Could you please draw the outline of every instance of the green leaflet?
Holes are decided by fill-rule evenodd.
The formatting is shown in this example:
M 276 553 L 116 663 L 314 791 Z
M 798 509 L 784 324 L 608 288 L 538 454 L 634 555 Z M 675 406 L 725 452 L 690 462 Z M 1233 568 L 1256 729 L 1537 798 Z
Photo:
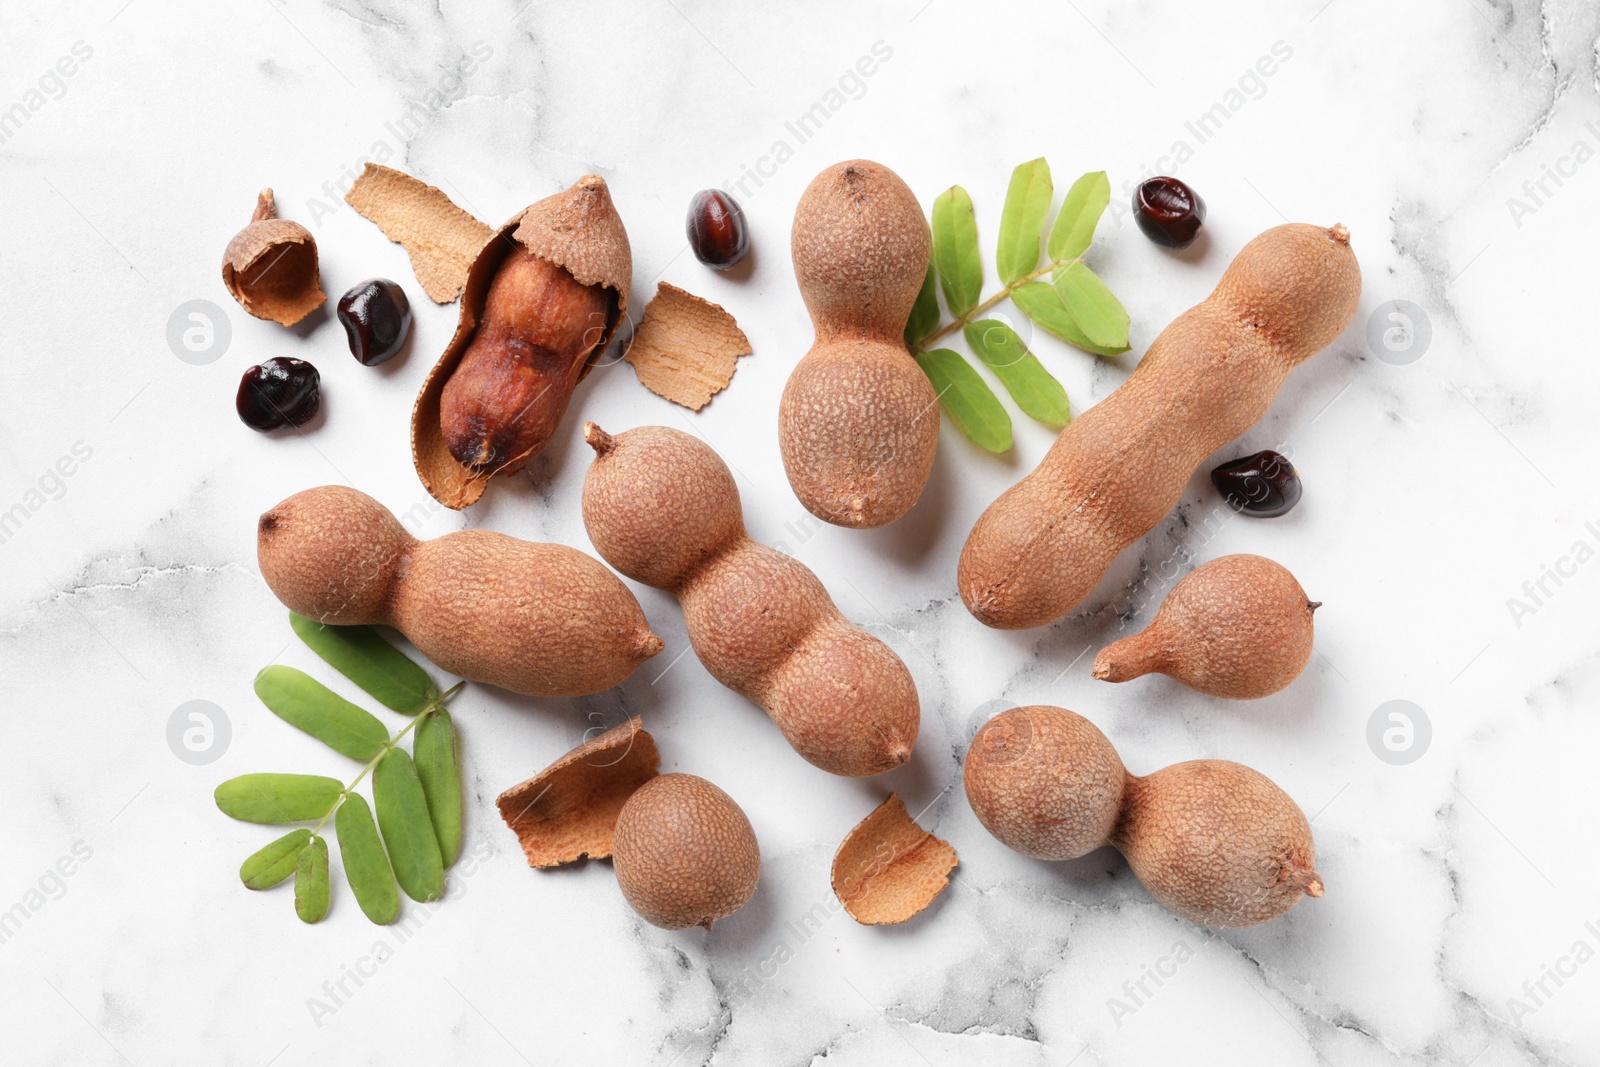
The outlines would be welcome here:
M 443 868 L 440 848 L 432 827 L 427 801 L 411 758 L 400 748 L 389 750 L 373 771 L 373 789 L 378 822 L 397 880 L 408 896 L 419 902 L 436 900 L 443 892 Z
M 393 922 L 398 915 L 400 903 L 394 875 L 367 802 L 361 795 L 352 793 L 340 807 L 335 818 L 335 828 L 345 874 L 362 911 L 374 924 L 384 925 Z
M 327 815 L 344 789 L 343 784 L 330 777 L 298 774 L 256 773 L 237 777 L 221 783 L 214 792 L 215 803 L 224 814 L 243 821 L 268 824 L 281 824 L 320 819 Z
M 308 675 L 291 667 L 275 665 L 263 669 L 256 678 L 255 691 L 266 706 L 281 718 L 347 756 L 364 762 L 372 760 L 389 740 L 389 731 L 375 716 L 334 693 Z
M 1065 426 L 1071 417 L 1067 394 L 1061 384 L 1049 374 L 1008 323 L 993 318 L 966 324 L 963 331 L 968 343 L 999 379 L 1024 413 L 1045 424 L 1057 427 Z
M 968 439 L 989 451 L 998 454 L 1009 450 L 1013 442 L 1009 416 L 988 385 L 959 354 L 948 348 L 917 354 L 918 361 L 934 386 L 941 404 Z
M 997 249 L 997 271 L 1003 283 L 1009 285 L 1016 283 L 1035 269 L 1039 260 L 1041 231 L 1053 198 L 1053 186 L 1047 161 L 1042 157 L 1017 166 L 1013 171 L 1002 213 Z
M 424 669 L 402 653 L 369 626 L 329 626 L 290 612 L 290 623 L 295 632 L 315 653 L 366 692 L 393 711 L 416 714 L 439 694 L 437 689 Z
M 958 317 L 971 311 L 979 300 L 983 277 L 982 265 L 972 201 L 967 193 L 959 186 L 953 186 L 935 200 L 932 213 L 932 234 L 933 256 L 949 312 Z
M 1082 332 L 1095 344 L 1109 348 L 1126 348 L 1128 344 L 1129 315 L 1118 300 L 1097 276 L 1079 261 L 1067 265 L 1055 278 L 1054 286 L 1067 310 Z
M 906 327 L 905 340 L 908 348 L 915 351 L 919 344 L 938 327 L 940 316 L 936 290 L 937 282 L 937 272 L 931 257 L 929 266 Z
M 453 722 L 448 712 L 441 708 L 423 718 L 416 727 L 413 756 L 418 777 L 427 801 L 428 809 L 444 867 L 449 869 L 459 855 L 462 837 L 462 799 Z
M 1126 344 L 1118 348 L 1096 345 L 1078 328 L 1056 290 L 1048 283 L 1037 281 L 1020 287 L 1012 292 L 1012 301 L 1035 325 L 1073 345 L 1097 355 L 1113 356 L 1129 350 Z
M 1109 203 L 1110 193 L 1109 179 L 1104 171 L 1088 173 L 1079 178 L 1068 191 L 1050 234 L 1047 246 L 1048 255 L 1052 261 L 1072 260 L 1082 256 L 1091 243 L 1098 223 Z
M 300 853 L 295 873 L 295 908 L 297 916 L 305 923 L 314 923 L 321 921 L 327 915 L 330 900 L 329 855 L 326 839 L 314 835 Z
M 268 844 L 246 859 L 240 869 L 240 878 L 246 887 L 253 890 L 262 890 L 278 885 L 296 871 L 300 854 L 312 837 L 310 831 L 304 828 L 298 828 Z

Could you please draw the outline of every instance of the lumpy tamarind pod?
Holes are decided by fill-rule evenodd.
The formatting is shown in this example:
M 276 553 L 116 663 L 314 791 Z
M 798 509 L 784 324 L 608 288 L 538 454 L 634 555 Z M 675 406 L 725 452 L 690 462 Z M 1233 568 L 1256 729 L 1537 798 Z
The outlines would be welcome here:
M 438 502 L 457 511 L 480 499 L 491 476 L 514 473 L 540 452 L 554 433 L 576 387 L 608 345 L 627 310 L 632 250 L 604 179 L 588 174 L 568 189 L 527 207 L 487 240 L 467 273 L 456 332 L 421 388 L 411 416 L 412 454 L 420 480 Z
M 915 684 L 903 663 L 887 645 L 845 620 L 814 573 L 801 562 L 747 537 L 737 488 L 728 467 L 710 446 L 679 430 L 656 426 L 641 427 L 613 436 L 588 422 L 584 436 L 597 453 L 583 488 L 583 516 L 590 538 L 603 559 L 629 578 L 674 593 L 682 606 L 690 642 L 701 662 L 718 681 L 763 708 L 802 758 L 836 775 L 870 776 L 891 770 L 910 759 L 921 716 Z
M 1305 668 L 1313 649 L 1313 615 L 1320 602 L 1311 601 L 1289 570 L 1267 558 L 1249 553 L 1221 557 L 1198 567 L 1175 585 L 1145 629 L 1108 645 L 1097 654 L 1091 671 L 1096 679 L 1120 683 L 1151 673 L 1163 673 L 1199 692 L 1231 699 L 1256 699 L 1272 695 L 1289 685 Z
M 600 338 L 605 335 L 611 296 L 603 286 L 582 286 L 569 272 L 519 247 L 508 253 L 495 276 L 486 301 L 483 321 L 444 387 L 440 402 L 441 429 L 452 456 L 461 464 L 486 475 L 516 473 L 542 451 L 551 438 Z
M 431 661 L 452 674 L 532 696 L 589 695 L 618 684 L 663 647 L 628 588 L 596 559 L 566 546 L 525 541 L 485 530 L 465 530 L 424 541 L 416 540 L 377 500 L 346 486 L 326 486 L 297 493 L 264 512 L 258 520 L 258 559 L 263 578 L 279 600 L 293 612 L 329 625 L 389 625 L 399 630 Z
M 1337 339 L 1354 315 L 1362 288 L 1359 269 L 1346 228 L 1290 224 L 1267 230 L 1242 249 L 1207 300 L 1179 316 L 1156 338 L 1130 378 L 1064 429 L 1037 469 L 1000 496 L 980 517 L 963 548 L 958 567 L 958 589 L 969 610 L 981 623 L 1003 629 L 1023 629 L 1050 623 L 1072 610 L 1092 592 L 1117 556 L 1171 513 L 1191 475 L 1206 457 L 1250 428 L 1266 413 L 1290 370 Z
M 963 780 L 968 800 L 980 822 L 1002 844 L 1026 855 L 1049 860 L 1075 859 L 1109 844 L 1123 853 L 1136 877 L 1161 905 L 1191 922 L 1216 929 L 1255 926 L 1285 914 L 1305 897 L 1322 897 L 1325 887 L 1315 868 L 1316 848 L 1308 820 L 1292 798 L 1262 773 L 1225 760 L 1195 760 L 1172 765 L 1141 777 L 1127 772 L 1110 740 L 1088 719 L 1060 707 L 1036 705 L 1009 709 L 990 719 L 974 738 L 964 759 Z
M 792 252 L 796 279 L 814 325 L 816 340 L 788 378 L 779 407 L 779 440 L 786 473 L 797 498 L 814 515 L 832 524 L 857 528 L 879 527 L 898 519 L 919 500 L 934 462 L 940 423 L 939 401 L 930 381 L 906 348 L 903 333 L 927 271 L 931 243 L 929 228 L 914 194 L 890 168 L 867 160 L 852 160 L 827 168 L 809 184 L 797 207 L 792 230 Z

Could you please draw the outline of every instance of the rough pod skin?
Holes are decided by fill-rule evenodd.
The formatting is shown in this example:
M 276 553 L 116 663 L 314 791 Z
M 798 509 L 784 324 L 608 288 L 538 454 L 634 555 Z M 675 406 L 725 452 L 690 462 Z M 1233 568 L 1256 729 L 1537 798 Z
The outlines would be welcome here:
M 587 695 L 617 685 L 662 647 L 628 588 L 595 559 L 565 546 L 524 541 L 484 530 L 465 530 L 426 541 L 414 540 L 388 510 L 369 496 L 344 486 L 325 486 L 293 495 L 261 515 L 258 524 L 258 557 L 262 575 L 276 596 L 294 613 L 331 625 L 377 624 L 394 626 L 441 669 L 457 675 L 532 696 Z
M 1118 554 L 1171 513 L 1192 473 L 1206 457 L 1247 430 L 1265 414 L 1290 370 L 1331 343 L 1351 321 L 1360 298 L 1360 274 L 1346 228 L 1291 224 L 1270 229 L 1244 246 L 1208 300 L 1177 317 L 1157 338 L 1128 380 L 1064 429 L 1038 468 L 999 498 L 981 515 L 960 556 L 957 586 L 970 612 L 987 626 L 1020 630 L 1049 623 L 1071 611 L 1092 592 Z
M 1310 601 L 1295 577 L 1278 563 L 1257 555 L 1242 554 L 1223 557 L 1200 566 L 1175 585 L 1145 630 L 1107 646 L 1095 657 L 1093 676 L 1116 683 L 1151 673 L 1163 673 L 1202 693 L 1234 699 L 1257 699 L 1280 691 L 1299 675 L 1310 658 L 1313 642 L 1313 613 L 1321 603 Z
M 890 770 L 907 762 L 918 733 L 920 710 L 914 683 L 901 660 L 884 644 L 844 619 L 815 575 L 798 561 L 747 537 L 737 487 L 726 465 L 709 446 L 686 433 L 665 427 L 640 427 L 613 437 L 590 422 L 584 432 L 597 455 L 583 485 L 583 515 L 590 538 L 603 558 L 626 576 L 679 597 L 691 645 L 706 668 L 721 683 L 764 708 L 799 755 L 826 771 L 845 776 L 868 776 Z
M 779 410 L 780 447 L 789 482 L 802 504 L 819 518 L 837 525 L 862 528 L 882 526 L 902 516 L 920 498 L 935 458 L 940 420 L 936 393 L 903 342 L 907 321 L 927 271 L 930 252 L 929 229 L 916 198 L 900 178 L 881 164 L 856 159 L 830 167 L 815 178 L 800 199 L 792 229 L 792 253 L 797 280 L 815 329 L 815 343 L 788 378 Z
M 1315 847 L 1305 815 L 1281 789 L 1257 771 L 1229 761 L 1203 760 L 1180 763 L 1143 777 L 1128 775 L 1109 740 L 1087 719 L 1059 707 L 1033 706 L 1008 710 L 990 720 L 974 739 L 963 766 L 968 800 L 983 825 L 1004 845 L 1042 859 L 1072 859 L 1110 843 L 1123 852 L 1136 876 L 1159 903 L 1187 920 L 1207 927 L 1228 928 L 1258 925 L 1284 914 L 1304 896 L 1321 897 L 1324 886 L 1315 871 Z
M 613 837 L 613 864 L 624 897 L 639 915 L 655 926 L 674 930 L 700 926 L 710 930 L 714 921 L 732 914 L 750 900 L 759 881 L 759 847 L 749 820 L 729 795 L 705 779 L 686 774 L 668 774 L 647 781 L 630 796 L 618 816 Z

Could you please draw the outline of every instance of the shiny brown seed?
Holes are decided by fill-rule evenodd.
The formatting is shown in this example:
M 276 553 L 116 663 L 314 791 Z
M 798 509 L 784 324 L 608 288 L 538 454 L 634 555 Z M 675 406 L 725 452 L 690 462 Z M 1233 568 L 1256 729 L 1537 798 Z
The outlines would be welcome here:
M 723 191 L 707 189 L 694 195 L 689 208 L 686 229 L 692 250 L 699 261 L 716 269 L 728 269 L 742 260 L 748 252 L 749 236 L 743 211 L 734 199 Z

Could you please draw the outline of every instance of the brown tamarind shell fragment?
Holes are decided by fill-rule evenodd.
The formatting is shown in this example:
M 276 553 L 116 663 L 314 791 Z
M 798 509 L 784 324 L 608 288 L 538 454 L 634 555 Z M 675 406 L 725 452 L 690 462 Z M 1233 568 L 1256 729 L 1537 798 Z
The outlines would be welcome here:
M 572 862 L 585 856 L 597 859 L 611 857 L 615 824 L 624 804 L 639 786 L 658 775 L 659 753 L 651 735 L 643 729 L 641 719 L 637 716 L 579 745 L 531 778 L 502 792 L 495 802 L 505 823 L 517 836 L 531 868 L 547 868 Z
M 832 890 L 851 916 L 864 925 L 900 924 L 924 910 L 949 884 L 948 874 L 958 865 L 957 855 L 949 843 L 924 830 L 910 815 L 897 793 L 891 793 L 887 799 L 850 832 L 837 850 L 831 870 Z

